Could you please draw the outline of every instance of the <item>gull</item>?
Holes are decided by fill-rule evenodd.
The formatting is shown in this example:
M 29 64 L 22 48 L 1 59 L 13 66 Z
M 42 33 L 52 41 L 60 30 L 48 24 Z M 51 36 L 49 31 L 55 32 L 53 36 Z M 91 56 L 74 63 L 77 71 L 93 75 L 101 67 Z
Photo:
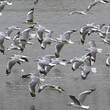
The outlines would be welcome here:
M 20 35 L 21 35 L 20 31 L 18 31 L 15 36 L 14 36 L 12 40 L 14 42 L 10 44 L 12 45 L 8 48 L 8 51 L 13 50 L 21 50 L 22 52 L 22 47 L 20 46 L 22 46 L 20 42 Z
M 12 5 L 12 3 L 7 1 L 7 0 L 3 1 L 1 1 L 0 4 L 0 16 L 3 14 L 1 13 L 5 6 L 8 5 Z
M 106 60 L 106 66 L 110 66 L 110 53 L 107 53 L 108 56 Z
M 96 68 L 91 67 L 91 56 L 87 56 L 84 62 L 80 67 L 81 71 L 81 75 L 82 79 L 86 79 L 88 74 L 89 74 L 91 70 L 93 73 L 96 73 Z
M 44 34 L 46 33 L 50 33 L 51 31 L 47 29 L 43 26 L 41 25 L 39 25 L 35 27 L 37 31 L 36 32 L 36 36 L 40 44 L 41 44 L 44 38 Z
M 76 10 L 69 12 L 69 15 L 75 14 L 86 15 L 87 15 L 86 11 L 83 11 Z
M 92 2 L 91 1 L 87 9 L 85 10 L 87 11 L 91 11 L 89 10 L 93 8 L 91 7 L 93 7 L 100 3 L 105 4 L 106 3 L 110 3 L 109 1 L 105 0 L 91 0 Z
M 37 84 L 39 87 L 40 82 L 40 78 L 38 76 L 40 75 L 37 73 L 30 73 L 30 75 L 31 81 L 30 81 L 28 86 L 29 90 L 31 96 L 34 97 L 36 96 L 35 92 L 35 88 Z
M 96 60 L 96 54 L 98 53 L 102 53 L 102 49 L 96 47 L 96 44 L 94 40 L 89 41 L 88 43 L 90 47 L 91 48 L 86 49 L 87 53 L 91 55 L 91 62 L 92 60 L 91 64 L 92 62 L 92 66 L 93 64 Z
M 11 72 L 12 67 L 16 64 L 18 63 L 19 65 L 24 62 L 28 62 L 28 60 L 27 56 L 19 55 L 15 55 L 17 54 L 13 55 L 14 56 L 10 57 L 10 59 L 7 64 L 6 69 L 6 73 L 8 76 Z
M 30 24 L 37 24 L 33 21 L 34 17 L 33 15 L 34 13 L 34 8 L 33 8 L 29 10 L 26 16 L 26 20 L 25 23 Z
M 49 88 L 51 88 L 61 93 L 65 90 L 59 86 L 48 84 L 43 84 L 45 85 L 41 85 L 38 90 L 39 93 L 44 90 L 44 89 L 48 87 Z
M 89 56 L 89 54 L 87 55 L 82 55 L 84 56 L 77 58 L 79 57 L 75 57 L 68 62 L 66 63 L 68 64 L 72 64 L 72 70 L 75 71 L 75 70 L 80 68 L 81 64 L 82 66 L 86 60 Z
M 108 26 L 106 31 L 105 34 L 105 38 L 102 38 L 102 39 L 105 43 L 110 44 L 110 26 Z
M 23 51 L 26 45 L 26 44 L 30 44 L 31 45 L 33 43 L 29 42 L 31 36 L 30 33 L 34 28 L 34 25 L 33 25 L 29 27 L 28 28 L 21 32 L 20 41 L 20 42 L 22 46 L 22 51 Z
M 51 38 L 52 36 L 53 31 L 48 32 L 50 33 L 45 33 L 45 37 L 44 35 L 43 40 L 41 44 L 41 48 L 44 49 L 48 46 L 46 45 L 51 45 L 52 42 L 57 42 L 55 39 Z
M 3 44 L 4 44 L 4 40 L 7 39 L 5 40 L 9 40 L 9 37 L 6 36 L 4 32 L 0 32 L 0 52 L 4 54 L 5 48 Z
M 74 102 L 70 102 L 67 104 L 71 105 L 75 105 L 73 106 L 84 109 L 89 109 L 91 107 L 89 106 L 83 105 L 83 103 L 88 95 L 92 93 L 92 92 L 96 90 L 94 89 L 90 89 L 88 90 L 87 90 L 83 92 L 80 93 L 78 97 L 78 98 L 72 95 L 69 95 L 69 96 L 72 100 Z
M 68 64 L 72 64 L 72 70 L 74 71 L 80 67 L 84 62 L 85 61 L 81 58 L 76 57 L 72 59 L 71 59 L 69 63 L 68 61 Z
M 90 23 L 92 24 L 86 24 L 85 26 L 81 27 L 80 31 L 81 37 L 81 43 L 84 44 L 86 36 L 92 34 L 90 33 L 97 32 L 98 31 L 98 27 L 93 24 L 95 23 Z
M 40 74 L 42 74 L 46 76 L 47 74 L 54 66 L 59 64 L 65 66 L 66 64 L 66 60 L 65 59 L 57 58 L 53 55 L 47 55 L 43 57 L 38 59 L 37 62 L 37 68 Z
M 60 34 L 59 38 L 56 38 L 57 42 L 57 44 L 55 46 L 55 55 L 56 57 L 60 57 L 60 53 L 62 48 L 63 48 L 64 44 L 73 44 L 75 43 L 71 41 L 70 37 L 72 33 L 78 31 L 75 29 L 71 30 L 64 32 L 61 36 Z
M 50 63 L 52 58 L 55 58 L 55 55 L 45 55 L 45 56 L 40 58 L 34 61 L 37 61 L 37 69 L 40 74 L 47 75 L 47 74 L 51 69 L 53 67 L 48 64 Z
M 12 35 L 11 34 L 14 30 L 18 30 L 18 32 L 21 28 L 13 25 L 11 26 L 7 28 L 6 27 L 7 31 L 4 33 L 8 36 Z

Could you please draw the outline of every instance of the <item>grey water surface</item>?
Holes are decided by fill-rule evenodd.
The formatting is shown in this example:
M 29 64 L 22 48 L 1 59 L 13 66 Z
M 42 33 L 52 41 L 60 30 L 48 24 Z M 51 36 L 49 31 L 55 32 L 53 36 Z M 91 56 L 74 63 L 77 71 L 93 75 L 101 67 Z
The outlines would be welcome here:
M 20 53 L 16 51 L 11 51 L 4 55 L 0 54 L 0 110 L 78 110 L 80 109 L 73 106 L 67 106 L 67 104 L 70 100 L 68 96 L 69 94 L 77 96 L 80 92 L 90 88 L 96 88 L 96 91 L 86 98 L 85 103 L 86 105 L 90 105 L 90 110 L 110 110 L 110 67 L 105 67 L 105 60 L 106 56 L 103 54 L 97 54 L 97 59 L 95 65 L 93 66 L 97 68 L 97 73 L 90 73 L 86 80 L 82 80 L 80 74 L 79 70 L 73 72 L 70 65 L 66 66 L 57 66 L 50 71 L 48 75 L 48 82 L 53 84 L 58 85 L 64 88 L 65 92 L 61 94 L 56 91 L 50 90 L 51 89 L 46 89 L 39 94 L 36 91 L 36 97 L 34 98 L 31 97 L 28 90 L 28 84 L 31 79 L 22 79 L 20 76 L 20 71 L 23 67 L 26 73 L 33 72 L 36 70 L 36 62 L 25 63 L 20 66 L 16 65 L 12 70 L 12 73 L 8 76 L 6 76 L 5 71 L 7 62 L 9 57 L 14 53 Z M 71 10 L 77 9 L 81 10 L 86 9 L 89 3 L 89 0 L 39 0 L 38 4 L 35 7 L 34 20 L 44 26 L 54 31 L 54 37 L 59 37 L 57 36 L 67 30 L 73 29 L 74 28 L 78 29 L 85 24 L 95 22 L 93 23 L 99 24 L 103 23 L 108 24 L 110 23 L 110 4 L 101 4 L 93 8 L 88 15 L 85 16 L 76 14 L 74 15 L 68 16 L 68 12 Z M 3 9 L 3 14 L 0 18 L 0 31 L 5 31 L 5 28 L 12 25 L 16 25 L 22 27 L 24 30 L 28 25 L 22 23 L 25 21 L 26 16 L 25 16 L 29 9 L 33 7 L 33 0 L 13 0 L 13 6 L 6 6 L 4 10 Z M 37 40 L 33 40 L 35 45 L 30 46 L 29 44 L 25 49 L 23 54 L 28 56 L 35 57 L 42 56 L 48 54 L 54 54 L 54 45 L 51 46 L 45 49 L 47 50 L 42 50 Z M 73 45 L 65 45 L 61 52 L 61 56 L 68 59 L 72 58 L 75 56 L 80 56 L 84 54 L 84 50 L 87 45 L 82 46 L 79 42 L 77 42 Z M 86 39 L 86 43 L 91 39 L 95 39 L 98 48 L 102 48 L 104 52 L 110 52 L 110 48 L 109 45 L 103 43 L 96 34 L 94 34 Z M 80 33 L 76 33 L 71 36 L 73 41 L 80 41 Z M 5 43 L 7 49 L 9 44 L 7 40 Z

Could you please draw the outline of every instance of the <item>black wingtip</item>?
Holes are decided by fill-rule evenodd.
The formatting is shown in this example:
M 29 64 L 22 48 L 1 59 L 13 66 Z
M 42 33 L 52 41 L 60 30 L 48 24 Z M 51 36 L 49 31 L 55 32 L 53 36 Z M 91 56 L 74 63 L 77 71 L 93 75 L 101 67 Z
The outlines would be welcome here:
M 36 97 L 36 94 L 35 93 L 31 93 L 30 91 L 30 95 L 33 97 Z
M 6 68 L 6 74 L 7 76 L 12 72 L 9 72 Z
M 55 53 L 56 58 L 59 58 L 61 56 L 59 54 Z
M 82 39 L 81 41 L 82 45 L 84 45 L 84 41 Z
M 95 88 L 90 88 L 91 92 L 95 91 L 97 89 Z

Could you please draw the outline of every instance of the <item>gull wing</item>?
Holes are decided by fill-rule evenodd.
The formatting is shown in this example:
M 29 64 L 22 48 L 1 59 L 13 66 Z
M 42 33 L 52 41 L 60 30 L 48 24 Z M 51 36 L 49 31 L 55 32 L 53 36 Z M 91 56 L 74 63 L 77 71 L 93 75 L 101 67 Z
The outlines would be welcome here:
M 69 95 L 69 97 L 73 100 L 74 104 L 79 105 L 81 105 L 79 101 L 75 96 Z
M 87 90 L 83 92 L 80 93 L 78 97 L 79 102 L 82 103 L 85 101 L 86 97 L 94 91 L 96 90 L 94 89 L 91 89 Z

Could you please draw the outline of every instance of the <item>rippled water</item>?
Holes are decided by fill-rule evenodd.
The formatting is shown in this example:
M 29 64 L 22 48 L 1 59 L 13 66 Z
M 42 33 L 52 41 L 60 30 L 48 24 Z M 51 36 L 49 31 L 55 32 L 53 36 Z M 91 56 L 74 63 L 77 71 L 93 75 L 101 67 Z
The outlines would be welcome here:
M 63 94 L 58 93 L 57 91 L 53 91 L 49 89 L 45 90 L 39 94 L 36 93 L 36 97 L 34 98 L 31 97 L 28 90 L 28 84 L 31 79 L 22 79 L 20 76 L 20 69 L 24 68 L 25 72 L 29 73 L 30 72 L 34 72 L 36 68 L 36 64 L 31 62 L 29 63 L 25 63 L 20 66 L 16 65 L 13 69 L 11 74 L 8 76 L 5 75 L 5 70 L 8 59 L 13 53 L 17 53 L 14 50 L 13 52 L 9 52 L 5 55 L 0 54 L 0 62 L 1 60 L 0 69 L 0 110 L 79 110 L 76 108 L 67 106 L 67 102 L 71 100 L 66 95 L 71 94 L 76 95 L 82 91 L 92 87 L 97 89 L 96 91 L 88 97 L 85 103 L 91 106 L 90 110 L 110 110 L 110 73 L 110 68 L 105 66 L 105 56 L 98 54 L 97 56 L 97 60 L 94 66 L 97 68 L 97 73 L 90 73 L 86 80 L 82 80 L 80 76 L 80 71 L 72 72 L 71 66 L 64 67 L 62 66 L 57 66 L 51 70 L 51 71 L 48 75 L 48 79 L 50 83 L 54 84 L 59 85 L 64 88 L 66 92 Z M 110 15 L 109 13 L 110 9 L 110 5 L 101 5 L 94 7 L 91 11 L 89 15 L 85 16 L 80 15 L 76 15 L 68 16 L 69 9 L 85 9 L 90 1 L 88 0 L 39 0 L 39 4 L 35 7 L 35 21 L 37 21 L 41 24 L 50 29 L 55 31 L 54 37 L 56 37 L 63 32 L 70 29 L 75 28 L 79 28 L 83 25 L 87 23 L 95 22 L 97 24 L 105 23 L 108 24 L 110 20 Z M 13 25 L 22 26 L 23 28 L 27 27 L 24 23 L 26 13 L 29 9 L 33 7 L 33 3 L 32 0 L 13 0 L 13 6 L 7 6 L 3 12 L 3 16 L 0 17 L 0 31 L 4 31 L 6 27 Z M 54 45 L 53 45 L 45 50 L 41 50 L 39 44 L 36 39 L 33 46 L 27 46 L 23 54 L 30 56 L 35 57 L 47 54 L 54 54 Z M 61 52 L 61 56 L 68 59 L 74 56 L 80 56 L 84 54 L 84 49 L 86 45 L 82 47 L 83 46 L 77 43 L 73 45 L 66 45 Z M 94 39 L 97 41 L 97 47 L 103 48 L 106 52 L 110 50 L 109 46 L 101 42 L 96 35 L 90 37 L 90 39 Z M 80 35 L 76 32 L 72 37 L 73 40 L 80 40 Z M 5 43 L 6 47 L 10 44 L 6 41 Z M 52 78 L 50 77 L 62 77 L 60 78 Z M 87 38 L 86 43 L 89 39 Z

